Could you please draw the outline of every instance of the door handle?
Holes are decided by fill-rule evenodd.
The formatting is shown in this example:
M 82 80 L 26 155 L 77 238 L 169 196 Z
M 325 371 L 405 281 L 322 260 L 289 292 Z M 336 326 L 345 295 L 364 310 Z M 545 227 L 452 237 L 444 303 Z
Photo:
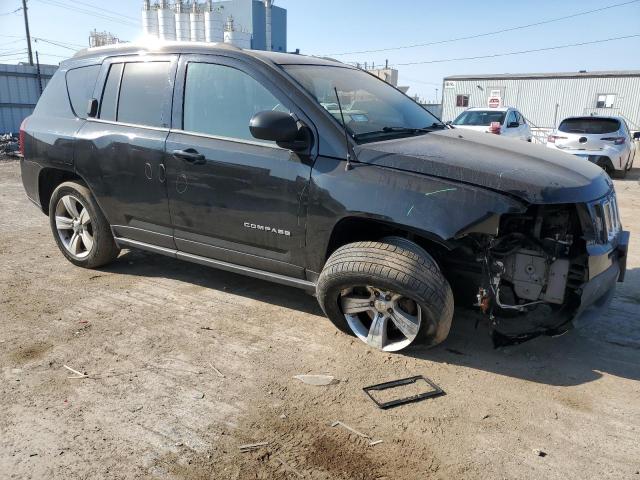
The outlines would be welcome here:
M 205 155 L 201 154 L 192 148 L 189 148 L 184 150 L 174 150 L 173 155 L 174 157 L 196 165 L 205 164 Z

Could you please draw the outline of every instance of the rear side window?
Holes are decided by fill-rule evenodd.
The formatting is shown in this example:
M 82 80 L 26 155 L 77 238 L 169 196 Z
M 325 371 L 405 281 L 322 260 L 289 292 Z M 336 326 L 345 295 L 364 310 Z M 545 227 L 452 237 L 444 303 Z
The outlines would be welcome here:
M 247 74 L 234 68 L 215 64 L 192 63 L 188 65 L 186 80 L 184 102 L 183 130 L 187 131 L 245 140 L 258 141 L 250 134 L 249 123 L 253 115 L 261 111 L 272 110 L 288 111 L 263 85 Z
M 117 106 L 119 87 L 123 69 L 123 64 L 121 63 L 111 65 L 103 91 L 100 107 L 99 118 L 104 120 L 115 121 L 117 112 Z
M 82 118 L 86 118 L 88 103 L 93 96 L 94 87 L 101 67 L 100 65 L 95 65 L 69 70 L 66 75 L 67 89 L 73 110 L 76 116 Z
M 121 82 L 117 116 L 117 121 L 134 124 L 158 127 L 167 127 L 170 119 L 164 119 L 163 114 L 171 96 L 170 83 L 171 62 L 142 62 L 140 63 L 126 63 Z
M 53 76 L 49 82 L 40 98 L 34 111 L 35 115 L 47 116 L 70 117 L 74 116 L 69 103 L 66 87 L 65 73 L 59 69 Z
M 582 118 L 573 118 L 564 120 L 558 128 L 559 131 L 567 133 L 588 134 L 605 134 L 617 132 L 620 128 L 620 122 L 615 119 L 586 117 Z

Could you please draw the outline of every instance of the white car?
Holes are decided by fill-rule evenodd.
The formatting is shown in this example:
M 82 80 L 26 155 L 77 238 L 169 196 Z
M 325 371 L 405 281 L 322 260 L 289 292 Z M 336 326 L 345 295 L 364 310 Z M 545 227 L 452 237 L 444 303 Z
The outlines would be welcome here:
M 530 128 L 522 114 L 516 109 L 509 107 L 501 108 L 470 108 L 461 113 L 451 124 L 456 128 L 473 130 L 496 134 L 508 137 L 518 138 L 525 141 L 531 142 L 532 136 Z
M 612 176 L 624 177 L 631 168 L 640 148 L 638 141 L 640 137 L 640 132 L 636 132 L 632 137 L 626 121 L 621 117 L 590 116 L 586 117 L 569 117 L 562 121 L 556 131 L 548 137 L 547 146 L 558 150 L 584 158 L 600 166 Z

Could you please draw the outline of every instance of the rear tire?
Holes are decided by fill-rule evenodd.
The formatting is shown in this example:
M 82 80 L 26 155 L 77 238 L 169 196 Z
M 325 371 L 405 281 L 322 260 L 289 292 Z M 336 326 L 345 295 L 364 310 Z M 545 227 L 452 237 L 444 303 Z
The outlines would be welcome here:
M 85 268 L 95 268 L 108 264 L 118 256 L 120 249 L 116 244 L 111 231 L 110 226 L 88 188 L 80 182 L 72 181 L 60 184 L 52 194 L 49 205 L 49 214 L 50 224 L 54 238 L 63 255 L 74 265 Z
M 404 247 L 384 242 L 358 242 L 342 246 L 331 255 L 320 275 L 317 287 L 317 297 L 324 312 L 339 329 L 356 336 L 374 348 L 386 351 L 398 351 L 412 345 L 434 346 L 445 340 L 449 332 L 453 315 L 454 303 L 451 288 L 432 257 L 421 255 L 422 248 L 405 239 L 400 239 L 407 243 Z

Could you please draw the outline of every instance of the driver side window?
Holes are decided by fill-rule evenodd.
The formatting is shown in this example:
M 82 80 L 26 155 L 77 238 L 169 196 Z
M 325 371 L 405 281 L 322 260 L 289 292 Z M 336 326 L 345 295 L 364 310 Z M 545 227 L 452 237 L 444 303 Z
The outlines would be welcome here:
M 289 111 L 263 85 L 243 71 L 227 66 L 204 63 L 190 63 L 187 68 L 184 97 L 183 122 L 183 130 L 196 133 L 201 133 L 228 138 L 273 143 L 255 139 L 251 134 L 249 128 L 250 119 L 258 112 L 270 110 Z
M 518 123 L 517 117 L 515 111 L 510 111 L 508 116 L 507 119 L 507 126 L 508 126 L 512 123 Z

